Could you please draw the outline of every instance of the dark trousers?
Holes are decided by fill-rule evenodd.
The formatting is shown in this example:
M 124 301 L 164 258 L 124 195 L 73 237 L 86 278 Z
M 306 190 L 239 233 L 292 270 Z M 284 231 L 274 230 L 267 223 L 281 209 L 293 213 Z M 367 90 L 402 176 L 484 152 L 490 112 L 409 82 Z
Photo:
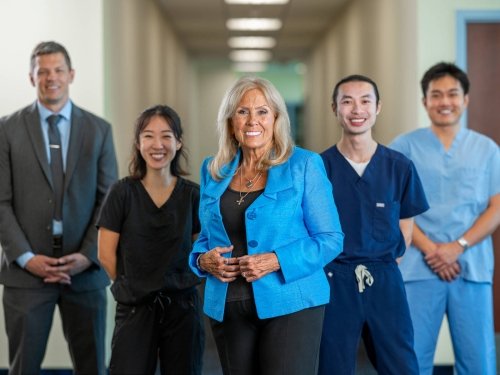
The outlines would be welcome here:
M 4 287 L 3 302 L 5 317 L 5 325 L 8 338 L 9 348 L 10 375 L 16 375 L 39 374 L 41 364 L 45 354 L 48 338 L 52 324 L 55 307 L 58 306 L 62 322 L 64 333 L 72 360 L 75 374 L 106 374 L 104 345 L 106 313 L 106 293 L 104 289 L 82 292 L 76 292 L 67 286 L 56 284 L 48 284 L 42 288 L 35 289 Z
M 223 323 L 210 319 L 213 334 L 219 355 L 224 375 L 316 375 L 318 356 L 324 310 L 324 306 L 307 309 L 295 313 L 268 319 L 259 319 L 257 315 L 254 300 L 245 300 L 226 303 Z
M 115 327 L 112 340 L 112 351 L 110 365 L 110 374 L 123 375 L 143 375 L 154 374 L 159 359 L 161 374 L 196 375 L 201 374 L 204 343 L 204 332 L 201 308 L 201 301 L 197 290 L 193 288 L 189 293 L 174 295 L 166 293 L 158 294 L 143 304 L 132 306 L 118 303 L 116 308 Z
M 327 272 L 331 289 L 331 299 L 326 308 L 320 352 L 319 375 L 354 375 L 359 342 L 361 337 L 365 338 L 365 343 L 370 359 L 381 375 L 418 375 L 418 366 L 413 345 L 414 338 L 412 325 L 402 277 L 396 263 L 374 262 L 366 265 L 373 278 L 373 284 L 360 293 L 354 270 L 357 265 L 334 263 L 328 266 Z

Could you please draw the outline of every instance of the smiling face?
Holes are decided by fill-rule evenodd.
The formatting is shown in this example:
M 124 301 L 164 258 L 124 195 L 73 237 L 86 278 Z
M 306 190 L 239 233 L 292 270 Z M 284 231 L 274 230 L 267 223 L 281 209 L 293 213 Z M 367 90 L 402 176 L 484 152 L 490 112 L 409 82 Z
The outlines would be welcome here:
M 62 108 L 69 98 L 69 86 L 73 81 L 75 71 L 69 68 L 63 54 L 61 52 L 40 55 L 35 58 L 35 63 L 32 71 L 30 74 L 30 80 L 32 84 L 37 90 L 38 99 L 44 106 L 53 111 L 57 112 Z
M 170 126 L 164 118 L 160 116 L 153 116 L 148 123 L 140 133 L 137 147 L 146 164 L 148 172 L 162 170 L 166 169 L 170 171 L 170 165 L 176 154 L 182 145 L 180 141 L 176 139 L 174 134 Z
M 376 96 L 373 87 L 370 83 L 362 81 L 349 81 L 339 86 L 338 93 L 335 103 L 332 104 L 332 108 L 338 120 L 346 135 L 354 135 L 363 134 L 369 132 L 376 122 L 376 118 L 381 108 L 381 104 L 377 102 Z
M 438 79 L 431 81 L 423 101 L 424 106 L 432 123 L 432 126 L 443 127 L 459 125 L 460 119 L 468 104 L 468 95 L 464 95 L 463 89 L 459 81 L 451 76 L 447 75 Z
M 276 117 L 274 112 L 269 105 L 265 97 L 261 91 L 257 89 L 251 89 L 244 94 L 236 109 L 235 113 L 231 118 L 231 132 L 235 137 L 241 146 L 244 152 L 250 151 L 260 156 L 268 149 L 272 146 L 274 129 L 274 125 Z

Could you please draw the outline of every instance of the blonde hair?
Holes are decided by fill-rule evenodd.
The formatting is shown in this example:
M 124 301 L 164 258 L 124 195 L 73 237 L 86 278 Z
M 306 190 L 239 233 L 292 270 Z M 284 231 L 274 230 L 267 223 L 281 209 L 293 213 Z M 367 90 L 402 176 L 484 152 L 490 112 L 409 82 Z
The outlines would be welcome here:
M 258 166 L 259 169 L 267 169 L 275 165 L 281 164 L 287 161 L 292 152 L 294 144 L 291 135 L 290 122 L 285 103 L 282 97 L 272 83 L 265 79 L 257 77 L 246 76 L 239 79 L 227 91 L 223 99 L 219 108 L 217 120 L 217 130 L 219 137 L 219 146 L 216 154 L 209 165 L 209 170 L 212 176 L 216 181 L 226 177 L 222 172 L 222 168 L 230 162 L 237 154 L 239 147 L 238 143 L 230 130 L 231 126 L 231 120 L 242 98 L 247 91 L 254 89 L 261 91 L 265 98 L 268 104 L 276 115 L 273 132 L 273 138 L 271 147 L 261 160 Z

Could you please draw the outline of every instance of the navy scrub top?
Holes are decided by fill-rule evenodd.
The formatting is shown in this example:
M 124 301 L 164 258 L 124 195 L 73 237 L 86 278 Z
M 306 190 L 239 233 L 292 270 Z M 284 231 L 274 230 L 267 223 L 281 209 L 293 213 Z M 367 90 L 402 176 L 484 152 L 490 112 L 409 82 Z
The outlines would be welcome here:
M 332 183 L 335 202 L 339 213 L 341 225 L 345 234 L 344 243 L 344 251 L 336 258 L 334 262 L 355 263 L 380 261 L 390 262 L 403 255 L 406 247 L 404 239 L 399 227 L 399 220 L 415 216 L 425 211 L 429 208 L 419 176 L 412 162 L 402 154 L 379 144 L 375 152 L 361 177 L 356 172 L 335 145 L 320 154 L 323 159 L 328 177 Z

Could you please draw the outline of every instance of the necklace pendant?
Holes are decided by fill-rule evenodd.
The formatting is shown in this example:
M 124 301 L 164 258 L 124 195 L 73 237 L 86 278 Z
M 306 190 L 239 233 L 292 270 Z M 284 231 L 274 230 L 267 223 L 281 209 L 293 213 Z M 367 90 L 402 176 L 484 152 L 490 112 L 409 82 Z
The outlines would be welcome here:
M 243 201 L 244 203 L 244 200 L 242 196 L 241 198 L 235 201 L 238 205 L 239 207 Z
M 250 188 L 254 186 L 254 182 L 252 180 L 248 180 L 248 182 L 244 185 L 248 188 Z

